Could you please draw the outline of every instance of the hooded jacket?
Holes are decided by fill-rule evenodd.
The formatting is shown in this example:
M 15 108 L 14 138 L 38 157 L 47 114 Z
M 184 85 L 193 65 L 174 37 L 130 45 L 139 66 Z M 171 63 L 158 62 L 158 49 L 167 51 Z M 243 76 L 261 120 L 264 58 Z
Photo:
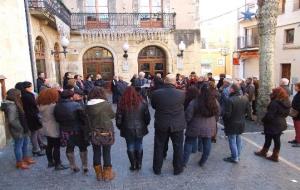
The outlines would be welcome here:
M 267 134 L 279 134 L 283 131 L 287 129 L 287 125 L 286 118 L 289 114 L 291 105 L 291 102 L 288 100 L 284 101 L 276 100 L 271 100 L 270 104 L 268 105 L 267 112 L 262 121 L 264 125 L 264 133 Z
M 27 127 L 22 125 L 27 125 L 26 121 L 24 122 L 21 121 L 20 115 L 18 112 L 18 110 L 16 104 L 12 101 L 6 100 L 1 104 L 1 108 L 5 113 L 6 120 L 8 121 L 8 126 L 10 133 L 14 139 L 23 138 L 24 136 L 28 136 L 28 130 L 23 130 L 28 128 Z

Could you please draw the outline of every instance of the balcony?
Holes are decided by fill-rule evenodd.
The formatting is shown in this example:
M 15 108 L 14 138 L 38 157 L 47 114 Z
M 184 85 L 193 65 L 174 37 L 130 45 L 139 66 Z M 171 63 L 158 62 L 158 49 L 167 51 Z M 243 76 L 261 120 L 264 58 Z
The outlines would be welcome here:
M 107 29 L 120 29 L 125 28 L 138 29 L 142 28 L 145 29 L 149 28 L 153 29 L 158 28 L 168 29 L 172 30 L 175 29 L 175 19 L 176 13 L 73 13 L 71 17 L 71 30 L 81 30 L 86 29 L 84 30 Z
M 256 36 L 240 37 L 242 36 L 238 37 L 237 42 L 238 43 L 237 46 L 239 50 L 244 50 L 256 48 L 259 48 L 259 37 L 257 34 Z
M 66 7 L 60 0 L 28 0 L 29 7 L 31 15 L 41 19 L 49 20 L 51 25 L 54 27 L 56 27 L 55 22 L 56 24 L 55 17 L 56 16 L 60 19 L 66 24 L 70 26 L 71 13 Z

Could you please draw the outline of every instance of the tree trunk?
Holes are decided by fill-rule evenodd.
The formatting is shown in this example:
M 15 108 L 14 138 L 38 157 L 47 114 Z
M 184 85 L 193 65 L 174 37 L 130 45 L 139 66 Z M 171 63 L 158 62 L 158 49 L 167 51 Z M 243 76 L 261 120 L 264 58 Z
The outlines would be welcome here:
M 270 96 L 271 91 L 274 86 L 274 61 L 275 39 L 277 21 L 279 2 L 279 0 L 258 0 L 258 12 L 257 16 L 258 22 L 258 27 L 260 39 L 259 52 L 260 50 L 259 67 L 259 76 L 260 84 L 258 100 L 257 102 L 258 106 L 258 121 L 260 122 L 262 117 L 265 115 L 267 106 L 268 106 L 270 100 Z

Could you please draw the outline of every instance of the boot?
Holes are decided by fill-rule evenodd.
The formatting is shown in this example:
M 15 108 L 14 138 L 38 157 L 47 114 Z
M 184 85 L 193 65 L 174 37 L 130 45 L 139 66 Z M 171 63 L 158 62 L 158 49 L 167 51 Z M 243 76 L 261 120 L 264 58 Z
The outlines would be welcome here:
M 276 162 L 279 162 L 279 150 L 273 150 L 273 154 L 269 157 L 267 157 L 268 160 Z
M 24 170 L 25 169 L 29 169 L 29 167 L 25 162 L 21 161 L 16 163 L 16 168 Z
M 139 170 L 141 169 L 142 165 L 143 154 L 143 150 L 138 151 L 134 152 L 136 153 L 136 158 L 137 160 L 136 165 L 136 169 Z
M 88 152 L 86 151 L 84 152 L 80 152 L 80 156 L 82 164 L 83 172 L 86 174 L 88 171 Z
M 128 157 L 131 165 L 129 169 L 133 171 L 134 170 L 136 170 L 136 156 L 134 151 L 127 151 Z
M 79 172 L 80 170 L 76 165 L 75 161 L 74 152 L 70 152 L 72 153 L 67 153 L 67 159 L 68 159 L 70 164 L 70 168 L 75 172 Z
M 34 164 L 37 162 L 35 161 L 30 157 L 26 157 L 23 159 L 23 163 L 24 162 L 28 165 Z
M 253 153 L 257 156 L 263 157 L 267 157 L 268 149 L 266 148 L 262 148 L 260 151 L 256 152 Z
M 104 181 L 111 181 L 113 178 L 114 180 L 115 174 L 112 169 L 112 166 L 108 166 L 110 167 L 104 167 L 103 170 L 103 177 Z
M 103 179 L 102 176 L 103 175 L 102 166 L 100 165 L 96 165 L 95 167 L 94 165 L 94 169 L 96 174 L 96 179 L 99 181 Z

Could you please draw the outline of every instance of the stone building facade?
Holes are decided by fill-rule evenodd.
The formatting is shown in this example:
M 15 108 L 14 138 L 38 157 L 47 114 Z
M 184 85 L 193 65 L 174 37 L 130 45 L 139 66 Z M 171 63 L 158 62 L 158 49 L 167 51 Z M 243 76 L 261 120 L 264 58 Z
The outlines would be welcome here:
M 58 4 L 61 10 L 66 9 L 63 15 L 54 15 L 55 21 L 53 24 L 51 18 L 44 17 L 49 8 L 44 8 L 48 1 L 41 1 L 29 0 L 30 3 L 31 23 L 36 51 L 43 50 L 42 53 L 35 52 L 36 69 L 35 74 L 42 71 L 46 73 L 47 77 L 52 82 L 60 82 L 64 73 L 68 71 L 83 75 L 101 73 L 105 80 L 111 80 L 113 75 L 122 75 L 126 80 L 130 80 L 133 74 L 143 71 L 152 75 L 159 72 L 164 75 L 167 73 L 181 73 L 187 75 L 192 71 L 200 72 L 200 32 L 198 24 L 199 16 L 199 4 L 198 0 L 188 0 L 184 5 L 178 0 L 131 0 L 127 1 L 123 0 L 80 0 L 76 1 L 72 0 L 65 0 L 61 3 L 55 0 L 51 1 L 54 4 Z M 70 41 L 67 51 L 66 59 L 62 54 L 57 54 L 51 55 L 51 51 L 58 47 L 61 51 L 60 38 L 65 35 Z M 183 54 L 183 57 L 178 57 L 179 52 L 178 45 L 182 40 L 186 45 L 186 49 Z M 122 45 L 127 42 L 129 46 L 127 59 L 123 58 L 124 52 Z M 56 6 L 50 4 L 49 9 Z M 40 46 L 44 46 L 41 48 L 36 48 Z

